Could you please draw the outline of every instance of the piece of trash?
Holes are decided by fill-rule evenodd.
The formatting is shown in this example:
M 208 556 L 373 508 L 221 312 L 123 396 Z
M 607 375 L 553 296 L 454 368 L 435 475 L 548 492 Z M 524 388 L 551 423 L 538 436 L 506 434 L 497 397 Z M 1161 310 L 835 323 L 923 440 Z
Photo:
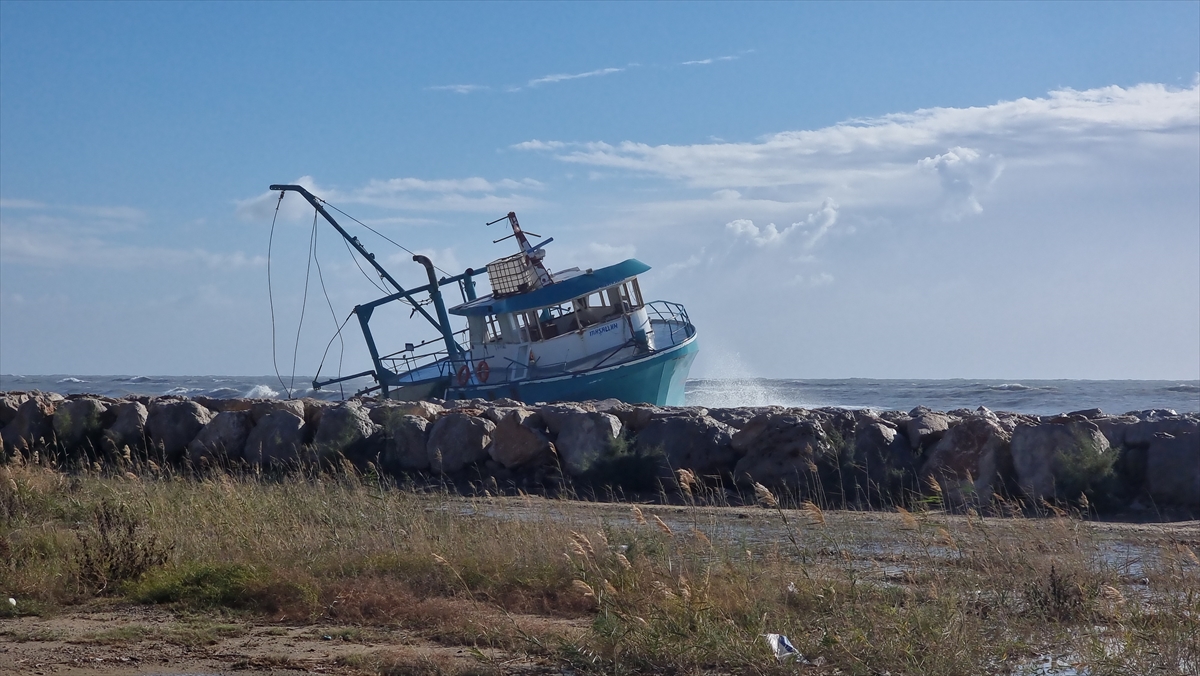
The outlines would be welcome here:
M 8 597 L 8 602 L 11 606 L 15 607 L 17 606 L 17 602 L 15 598 L 10 597 L 9 599 Z
M 779 634 L 770 633 L 763 635 L 772 649 L 776 658 L 781 662 L 789 658 L 793 658 L 802 661 L 806 661 L 796 648 L 793 646 L 787 637 Z
M 332 636 L 330 635 L 323 635 L 322 638 L 322 640 L 327 640 L 325 641 L 332 640 Z

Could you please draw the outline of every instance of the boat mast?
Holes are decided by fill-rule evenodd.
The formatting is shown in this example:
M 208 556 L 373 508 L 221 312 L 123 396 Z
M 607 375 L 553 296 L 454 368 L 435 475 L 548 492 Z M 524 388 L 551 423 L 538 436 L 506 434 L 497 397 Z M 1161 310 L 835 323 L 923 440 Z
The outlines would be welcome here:
M 376 377 L 383 385 L 386 396 L 385 370 L 368 327 L 370 316 L 377 305 L 403 297 L 418 312 L 436 328 L 442 336 L 451 360 L 461 360 L 461 349 L 454 340 L 444 302 L 439 289 L 440 282 L 435 277 L 432 264 L 426 256 L 414 256 L 414 260 L 425 267 L 430 281 L 428 286 L 415 290 L 428 292 L 438 315 L 436 319 L 427 312 L 417 299 L 401 286 L 398 281 L 377 262 L 374 255 L 366 250 L 357 238 L 347 233 L 325 209 L 321 200 L 301 186 L 276 184 L 270 186 L 269 190 L 282 192 L 293 191 L 303 196 L 369 264 L 379 273 L 380 277 L 394 287 L 397 293 L 374 303 L 356 306 L 353 311 L 358 315 L 376 370 Z M 471 284 L 470 277 L 473 272 L 469 270 L 465 275 L 467 286 Z
M 535 270 L 540 287 L 549 286 L 552 282 L 549 272 L 542 263 L 542 259 L 545 253 L 543 247 L 551 242 L 553 238 L 545 240 L 534 246 L 529 242 L 517 219 L 515 212 L 509 212 L 506 217 L 510 224 L 514 234 L 492 241 L 497 243 L 514 236 L 519 244 L 520 251 L 525 254 L 528 260 Z M 490 226 L 505 219 L 501 218 L 486 224 Z M 539 237 L 537 233 L 527 233 Z

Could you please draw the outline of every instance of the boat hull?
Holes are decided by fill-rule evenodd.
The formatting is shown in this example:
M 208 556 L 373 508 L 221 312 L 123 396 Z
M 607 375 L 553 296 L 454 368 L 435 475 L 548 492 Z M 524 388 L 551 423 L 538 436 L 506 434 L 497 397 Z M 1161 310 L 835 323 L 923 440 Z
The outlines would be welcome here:
M 549 378 L 500 383 L 490 386 L 472 385 L 448 388 L 446 399 L 487 399 L 508 398 L 526 402 L 579 401 L 611 398 L 630 403 L 645 403 L 663 406 L 684 406 L 684 382 L 698 350 L 698 340 L 694 335 L 679 345 L 610 367 L 591 370 L 584 373 L 557 376 Z

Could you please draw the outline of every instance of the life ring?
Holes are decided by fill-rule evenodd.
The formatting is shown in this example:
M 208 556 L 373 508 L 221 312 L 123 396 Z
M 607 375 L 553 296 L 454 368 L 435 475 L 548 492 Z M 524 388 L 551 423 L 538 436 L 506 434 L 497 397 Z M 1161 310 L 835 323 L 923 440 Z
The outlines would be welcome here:
M 460 386 L 465 386 L 471 378 L 469 365 L 463 364 L 457 372 L 457 381 Z
M 486 383 L 490 374 L 490 365 L 485 361 L 481 360 L 476 364 L 475 369 L 476 376 L 480 383 Z

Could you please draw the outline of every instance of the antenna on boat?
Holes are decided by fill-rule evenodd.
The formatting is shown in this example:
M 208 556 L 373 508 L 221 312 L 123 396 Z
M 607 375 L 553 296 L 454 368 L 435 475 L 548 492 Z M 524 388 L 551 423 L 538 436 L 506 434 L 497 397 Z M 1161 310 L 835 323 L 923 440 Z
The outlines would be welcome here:
M 533 267 L 537 275 L 539 287 L 549 286 L 552 282 L 550 274 L 541 261 L 545 254 L 544 247 L 553 241 L 552 237 L 544 240 L 535 246 L 528 241 L 526 234 L 541 238 L 539 234 L 523 231 L 517 219 L 515 212 L 509 212 L 506 216 L 485 224 L 489 226 L 504 220 L 507 218 L 514 234 L 492 241 L 497 243 L 513 237 L 517 240 L 521 253 L 525 254 L 528 261 Z

